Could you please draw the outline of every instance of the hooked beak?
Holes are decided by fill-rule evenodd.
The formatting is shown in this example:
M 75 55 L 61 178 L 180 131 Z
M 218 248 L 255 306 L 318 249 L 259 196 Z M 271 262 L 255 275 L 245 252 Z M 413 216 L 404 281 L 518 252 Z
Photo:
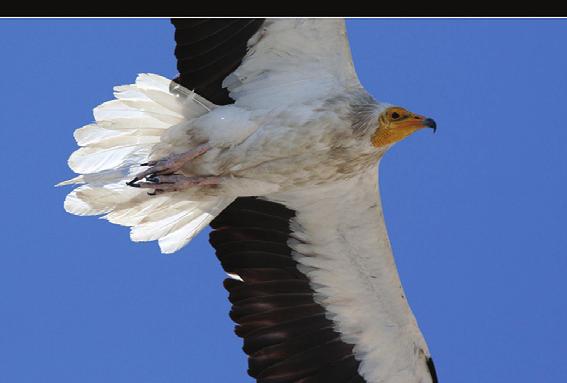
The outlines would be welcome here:
M 429 118 L 425 118 L 427 119 L 423 120 L 423 125 L 426 127 L 432 128 L 433 129 L 433 133 L 435 133 L 437 128 L 436 122 L 433 119 Z
M 402 108 L 397 107 L 393 107 L 384 111 L 378 121 L 378 127 L 370 139 L 374 147 L 385 147 L 400 141 L 417 131 L 426 127 L 432 129 L 435 133 L 437 127 L 436 123 L 433 119 L 413 113 Z
M 400 128 L 405 129 L 417 130 L 425 127 L 432 128 L 435 134 L 437 127 L 436 123 L 433 119 L 429 118 L 419 115 L 414 115 L 410 117 L 405 121 L 401 121 L 397 124 Z

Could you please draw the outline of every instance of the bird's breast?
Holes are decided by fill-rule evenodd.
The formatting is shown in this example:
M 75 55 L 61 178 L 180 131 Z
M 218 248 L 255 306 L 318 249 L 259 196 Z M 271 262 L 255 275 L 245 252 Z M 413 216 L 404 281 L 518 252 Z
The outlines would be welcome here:
M 244 162 L 231 166 L 229 171 L 232 175 L 255 179 L 278 184 L 285 190 L 290 188 L 322 184 L 339 180 L 352 178 L 369 168 L 376 166 L 379 156 L 375 154 L 354 155 L 350 149 L 342 148 L 330 148 L 326 150 L 313 151 L 307 150 L 303 153 L 272 158 L 248 165 Z
M 242 142 L 219 151 L 204 156 L 199 167 L 206 171 L 222 175 L 251 178 L 280 185 L 284 189 L 307 185 L 315 185 L 342 179 L 347 179 L 371 167 L 375 166 L 382 154 L 354 130 L 347 108 L 321 101 L 321 105 L 305 105 L 273 111 L 251 113 L 252 124 L 259 127 Z

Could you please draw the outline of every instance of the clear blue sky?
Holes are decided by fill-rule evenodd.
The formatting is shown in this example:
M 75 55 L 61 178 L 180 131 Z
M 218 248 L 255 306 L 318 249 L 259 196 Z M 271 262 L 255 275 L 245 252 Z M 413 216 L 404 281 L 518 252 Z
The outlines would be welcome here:
M 361 81 L 375 97 L 436 118 L 439 133 L 420 132 L 393 148 L 381 163 L 381 190 L 389 232 L 406 292 L 433 354 L 442 383 L 554 383 L 567 381 L 566 345 L 567 341 L 567 177 L 567 20 L 348 20 L 348 27 L 354 58 Z M 75 147 L 72 130 L 92 121 L 92 107 L 112 97 L 112 86 L 132 82 L 138 72 L 155 72 L 172 78 L 175 74 L 173 27 L 164 19 L 146 20 L 0 20 L 0 90 L 0 160 L 3 168 L 0 273 L 0 383 L 104 383 L 252 382 L 246 375 L 246 360 L 227 314 L 229 306 L 221 283 L 224 275 L 204 233 L 175 256 L 160 255 L 156 243 L 136 244 L 129 241 L 128 230 L 97 219 L 67 215 L 62 206 L 67 190 L 52 185 L 73 175 L 65 162 Z

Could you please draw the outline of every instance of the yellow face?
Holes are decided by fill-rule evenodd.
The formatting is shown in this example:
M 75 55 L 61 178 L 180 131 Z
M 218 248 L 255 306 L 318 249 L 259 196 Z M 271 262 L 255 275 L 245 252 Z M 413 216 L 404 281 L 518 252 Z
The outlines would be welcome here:
M 416 131 L 425 127 L 428 127 L 436 130 L 436 124 L 432 119 L 419 115 L 414 114 L 403 108 L 399 107 L 390 107 L 383 112 L 379 118 L 378 127 L 371 139 L 372 143 L 375 147 L 381 147 L 389 145 L 399 141 L 410 135 Z

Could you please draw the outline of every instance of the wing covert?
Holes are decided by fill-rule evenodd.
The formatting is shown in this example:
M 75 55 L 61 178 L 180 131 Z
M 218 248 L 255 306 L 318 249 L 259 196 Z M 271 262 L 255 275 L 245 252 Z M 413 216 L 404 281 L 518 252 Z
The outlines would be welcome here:
M 344 19 L 288 19 L 267 19 L 257 34 L 250 40 L 248 52 L 242 63 L 223 83 L 230 90 L 230 95 L 238 105 L 260 108 L 268 108 L 284 105 L 296 104 L 341 94 L 347 89 L 360 86 L 352 61 Z

